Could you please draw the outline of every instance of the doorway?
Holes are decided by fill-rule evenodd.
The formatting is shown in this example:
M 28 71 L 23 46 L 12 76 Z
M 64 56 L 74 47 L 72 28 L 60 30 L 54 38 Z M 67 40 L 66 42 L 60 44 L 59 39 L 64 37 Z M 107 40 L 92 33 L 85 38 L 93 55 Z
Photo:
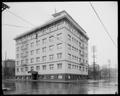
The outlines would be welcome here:
M 37 72 L 35 73 L 30 74 L 32 75 L 32 80 L 38 80 L 38 73 Z

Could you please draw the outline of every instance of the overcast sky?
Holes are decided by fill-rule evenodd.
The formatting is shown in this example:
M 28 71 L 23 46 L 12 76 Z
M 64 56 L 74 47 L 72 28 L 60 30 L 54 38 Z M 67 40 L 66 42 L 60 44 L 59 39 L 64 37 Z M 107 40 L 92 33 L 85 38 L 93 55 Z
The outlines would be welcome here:
M 54 13 L 55 13 L 55 8 L 57 12 L 64 10 L 70 14 L 73 18 L 87 33 L 90 39 L 89 40 L 88 52 L 89 56 L 89 64 L 91 65 L 93 61 L 92 58 L 92 50 L 91 48 L 94 44 L 96 47 L 96 63 L 100 65 L 100 66 L 108 64 L 108 61 L 110 58 L 111 62 L 111 67 L 116 67 L 118 63 L 118 53 L 117 49 L 118 31 L 118 3 L 113 1 L 114 2 L 110 1 L 111 2 L 91 2 L 107 29 L 112 38 L 115 42 L 117 46 L 114 46 L 114 45 L 101 24 L 93 10 L 89 2 L 6 2 L 4 3 L 10 6 L 10 9 L 8 9 L 2 12 L 2 59 L 5 59 L 5 50 L 7 53 L 7 58 L 11 59 L 15 59 L 15 41 L 13 40 L 16 36 L 20 34 L 28 31 L 39 26 L 44 23 L 52 17 L 51 15 Z M 11 12 L 21 17 L 30 22 L 30 23 L 23 21 L 19 18 L 10 13 Z M 16 25 L 16 27 L 11 26 L 9 26 L 6 24 Z M 24 26 L 22 27 L 17 27 L 18 26 Z M 29 24 L 32 23 L 33 25 Z

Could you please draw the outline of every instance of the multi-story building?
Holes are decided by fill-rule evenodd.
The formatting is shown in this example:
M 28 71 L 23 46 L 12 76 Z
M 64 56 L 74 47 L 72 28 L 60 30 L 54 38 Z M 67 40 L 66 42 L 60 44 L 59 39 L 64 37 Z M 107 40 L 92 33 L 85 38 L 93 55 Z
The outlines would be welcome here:
M 72 79 L 76 80 L 77 79 L 81 79 L 81 77 L 86 77 L 88 74 L 88 39 L 89 39 L 86 33 L 73 19 L 66 11 L 61 11 L 61 12 L 53 14 L 53 19 L 44 24 L 38 28 L 35 29 L 31 31 L 20 35 L 15 38 L 16 42 L 16 78 L 21 79 L 27 79 L 31 78 L 31 74 L 27 71 L 33 70 L 38 72 L 38 79 L 62 79 L 66 80 L 68 79 Z
M 15 78 L 15 60 L 11 59 L 6 59 L 8 60 L 3 60 L 2 63 L 2 79 L 6 79 Z

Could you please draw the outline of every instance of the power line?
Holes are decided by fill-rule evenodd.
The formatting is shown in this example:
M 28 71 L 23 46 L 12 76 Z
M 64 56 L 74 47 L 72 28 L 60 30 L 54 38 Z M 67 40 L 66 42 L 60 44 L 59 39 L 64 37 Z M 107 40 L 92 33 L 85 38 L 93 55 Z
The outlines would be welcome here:
M 92 8 L 97 16 L 103 27 L 105 31 L 108 35 L 112 41 L 115 46 L 116 46 L 115 42 L 114 41 L 110 35 L 107 29 L 100 18 L 98 14 L 93 6 L 91 2 L 89 2 Z
M 31 28 L 29 27 L 21 26 L 9 24 L 1 24 L 4 25 L 12 27 L 24 28 Z
M 28 21 L 19 16 L 12 12 L 7 10 L 7 11 L 20 19 L 25 22 L 31 24 L 29 25 L 36 26 L 34 25 Z

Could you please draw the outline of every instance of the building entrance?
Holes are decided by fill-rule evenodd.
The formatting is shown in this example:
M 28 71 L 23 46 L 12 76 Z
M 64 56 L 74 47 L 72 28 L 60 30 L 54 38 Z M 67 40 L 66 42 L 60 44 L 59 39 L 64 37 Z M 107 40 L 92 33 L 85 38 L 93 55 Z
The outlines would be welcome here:
M 32 74 L 32 80 L 37 80 L 38 78 L 38 73 L 34 73 L 34 75 L 32 72 L 31 76 Z
M 33 78 L 30 79 L 34 80 L 37 80 L 38 78 L 38 72 L 36 71 L 30 71 L 27 73 L 31 73 L 31 77 Z

